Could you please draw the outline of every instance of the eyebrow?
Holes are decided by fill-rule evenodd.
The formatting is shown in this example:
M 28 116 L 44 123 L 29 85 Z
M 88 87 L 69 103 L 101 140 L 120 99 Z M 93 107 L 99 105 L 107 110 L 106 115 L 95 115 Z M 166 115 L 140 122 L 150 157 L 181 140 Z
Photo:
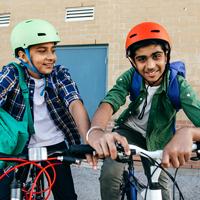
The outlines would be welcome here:
M 41 49 L 42 48 L 47 49 L 48 47 L 44 45 L 45 46 L 41 45 L 43 46 L 38 46 L 37 49 Z M 55 46 L 50 47 L 53 48 L 55 48 Z
M 160 53 L 165 53 L 162 51 L 157 51 L 155 52 L 154 52 L 150 55 L 154 55 Z M 148 57 L 145 55 L 137 55 L 136 54 L 135 59 L 139 57 Z

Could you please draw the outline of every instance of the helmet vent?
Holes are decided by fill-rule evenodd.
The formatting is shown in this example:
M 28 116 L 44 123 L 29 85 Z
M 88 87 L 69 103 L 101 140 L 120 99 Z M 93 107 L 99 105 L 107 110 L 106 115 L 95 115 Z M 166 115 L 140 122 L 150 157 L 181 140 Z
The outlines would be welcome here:
M 38 33 L 38 36 L 46 36 L 46 33 Z
M 159 33 L 161 31 L 159 30 L 151 30 L 151 32 L 154 32 Z
M 28 20 L 24 23 L 28 23 L 32 22 L 32 20 Z
M 131 38 L 137 36 L 137 34 L 133 34 L 129 37 Z

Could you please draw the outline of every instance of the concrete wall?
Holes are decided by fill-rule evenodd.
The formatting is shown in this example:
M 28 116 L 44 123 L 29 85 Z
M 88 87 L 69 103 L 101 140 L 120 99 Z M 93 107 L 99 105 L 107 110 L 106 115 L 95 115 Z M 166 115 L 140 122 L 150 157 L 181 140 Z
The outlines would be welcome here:
M 124 47 L 126 36 L 132 26 L 142 21 L 154 21 L 160 23 L 166 27 L 171 36 L 173 44 L 171 60 L 181 60 L 185 62 L 187 67 L 187 79 L 192 84 L 196 91 L 200 94 L 200 80 L 199 82 L 200 67 L 200 0 L 170 0 L 166 1 L 162 0 L 66 0 L 0 0 L 0 14 L 5 13 L 11 13 L 11 17 L 10 26 L 6 27 L 0 27 L 0 39 L 1 43 L 0 48 L 0 67 L 13 59 L 9 41 L 10 33 L 15 24 L 22 20 L 29 18 L 40 18 L 48 20 L 55 25 L 60 33 L 62 41 L 60 45 L 77 44 L 109 44 L 108 67 L 108 89 L 112 87 L 118 75 L 129 67 L 130 65 L 125 56 L 125 52 Z M 65 22 L 65 9 L 71 7 L 79 7 L 82 6 L 95 6 L 95 17 L 93 21 L 70 22 Z M 181 112 L 178 117 L 180 123 L 187 123 L 185 115 Z

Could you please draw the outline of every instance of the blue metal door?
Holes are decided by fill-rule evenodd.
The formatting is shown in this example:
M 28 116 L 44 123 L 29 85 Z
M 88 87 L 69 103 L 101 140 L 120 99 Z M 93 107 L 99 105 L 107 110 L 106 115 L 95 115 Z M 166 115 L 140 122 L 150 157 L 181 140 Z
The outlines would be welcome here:
M 97 108 L 99 103 L 104 97 L 106 92 L 107 72 L 107 45 L 95 45 L 93 46 L 58 46 L 56 49 L 57 56 L 58 58 L 57 63 L 65 66 L 68 68 L 73 80 L 75 80 L 77 84 L 85 106 L 89 114 L 90 118 L 91 118 Z

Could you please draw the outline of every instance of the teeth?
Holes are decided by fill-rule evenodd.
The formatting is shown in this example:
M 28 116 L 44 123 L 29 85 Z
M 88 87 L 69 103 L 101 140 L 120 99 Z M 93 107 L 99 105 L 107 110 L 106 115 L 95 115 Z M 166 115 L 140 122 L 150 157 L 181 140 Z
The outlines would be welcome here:
M 52 65 L 50 64 L 46 64 L 47 67 L 52 67 Z
M 151 75 L 155 73 L 155 71 L 153 72 L 147 72 L 147 74 Z

